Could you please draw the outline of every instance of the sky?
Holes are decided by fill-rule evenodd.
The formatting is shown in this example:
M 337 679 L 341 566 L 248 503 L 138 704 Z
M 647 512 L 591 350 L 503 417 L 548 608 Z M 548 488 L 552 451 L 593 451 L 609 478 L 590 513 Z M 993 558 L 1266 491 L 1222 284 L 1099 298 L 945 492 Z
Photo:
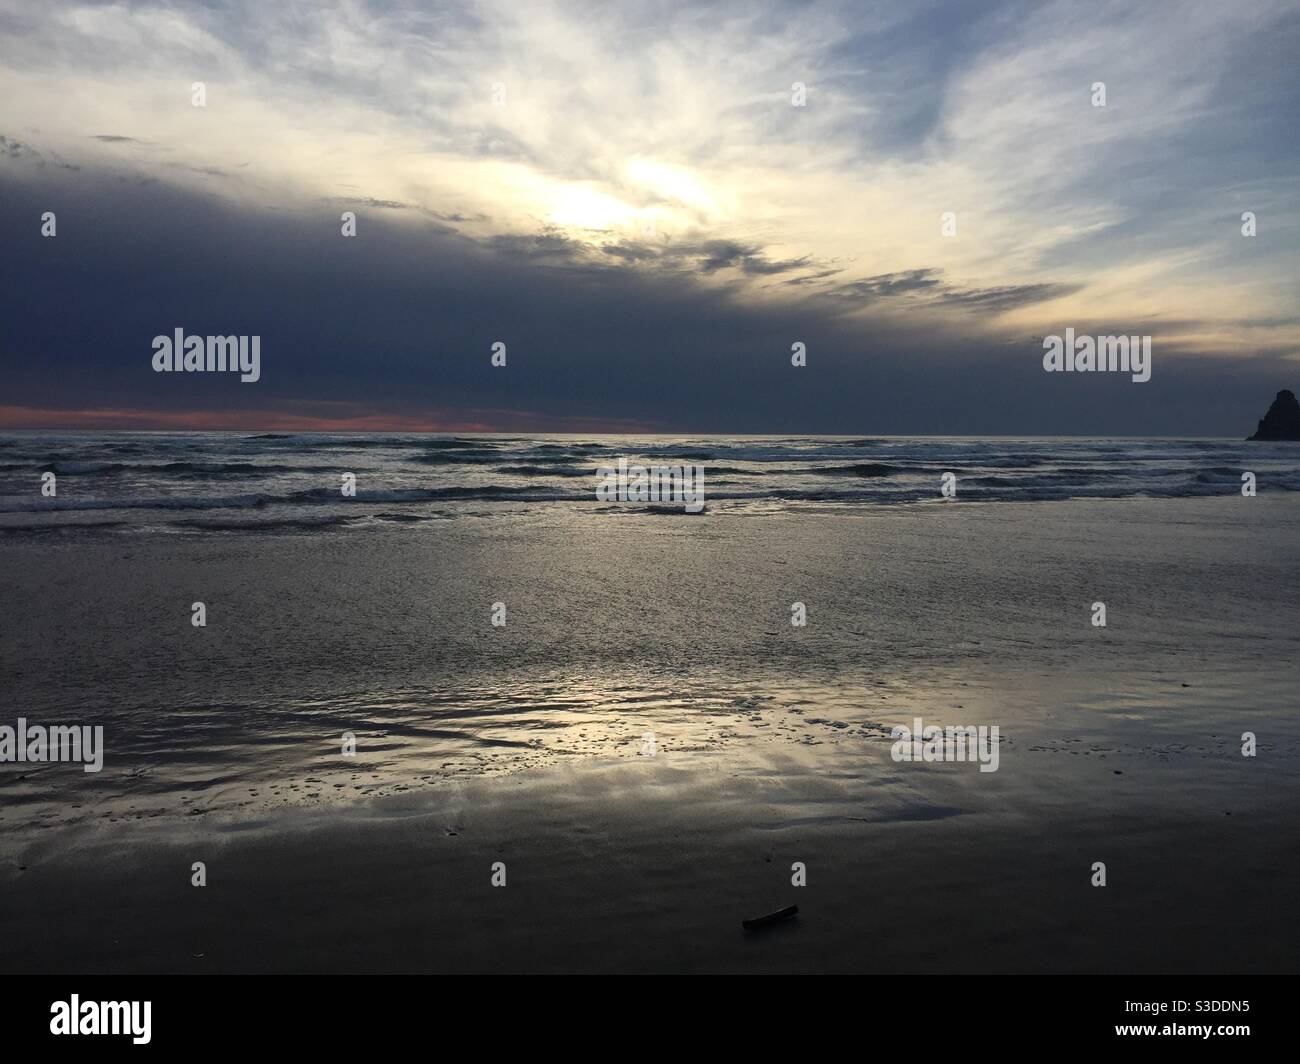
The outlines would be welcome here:
M 0 0 L 0 428 L 128 428 L 1247 436 L 1277 390 L 1300 385 L 1300 2 L 937 2 L 545 3 L 77 3 Z M 1044 372 L 1044 336 L 1140 334 L 1152 338 L 1152 377 Z M 185 334 L 260 336 L 261 376 L 153 371 L 154 336 Z M 792 365 L 792 344 L 804 344 L 807 365 Z M 493 344 L 506 344 L 505 366 L 492 365 Z

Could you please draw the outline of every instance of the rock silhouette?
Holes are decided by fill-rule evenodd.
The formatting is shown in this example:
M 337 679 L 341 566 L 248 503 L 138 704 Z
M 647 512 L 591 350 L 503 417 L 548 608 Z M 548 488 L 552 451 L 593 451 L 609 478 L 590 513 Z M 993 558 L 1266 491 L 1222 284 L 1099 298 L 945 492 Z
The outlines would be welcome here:
M 1259 422 L 1255 433 L 1248 440 L 1270 441 L 1287 440 L 1300 442 L 1300 404 L 1292 391 L 1284 389 L 1279 392 L 1263 418 Z

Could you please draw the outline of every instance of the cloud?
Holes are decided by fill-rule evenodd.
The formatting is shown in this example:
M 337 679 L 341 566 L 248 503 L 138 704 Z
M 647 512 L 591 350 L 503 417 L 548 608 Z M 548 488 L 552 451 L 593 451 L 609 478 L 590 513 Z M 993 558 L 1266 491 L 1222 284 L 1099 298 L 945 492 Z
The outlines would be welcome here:
M 6 156 L 11 159 L 40 159 L 39 154 L 22 142 L 0 135 L 0 155 Z
M 934 307 L 949 307 L 995 314 L 1011 309 L 1062 298 L 1079 290 L 1077 285 L 1050 283 L 999 286 L 990 288 L 957 288 L 944 280 L 942 268 L 919 268 L 830 286 L 825 293 L 831 299 L 857 307 L 869 306 L 886 299 L 908 298 L 915 305 Z
M 282 332 L 277 349 L 294 369 L 281 386 L 320 398 L 352 381 L 373 403 L 404 404 L 433 371 L 401 328 L 439 331 L 477 352 L 487 336 L 522 335 L 558 374 L 515 399 L 561 417 L 584 403 L 609 404 L 609 417 L 635 418 L 652 369 L 605 363 L 680 351 L 673 369 L 705 376 L 698 396 L 677 397 L 679 417 L 703 427 L 709 397 L 739 424 L 791 424 L 789 383 L 744 355 L 785 338 L 819 336 L 820 365 L 858 374 L 831 383 L 809 372 L 801 421 L 849 419 L 854 388 L 944 382 L 910 375 L 917 366 L 976 366 L 985 384 L 1030 394 L 1006 353 L 1022 340 L 1078 321 L 1151 322 L 1160 350 L 1254 371 L 1300 352 L 1293 288 L 1300 261 L 1300 174 L 1287 116 L 1300 108 L 1291 62 L 1300 42 L 1300 15 L 1286 2 L 1153 4 L 1036 2 L 792 3 L 758 0 L 698 4 L 454 3 L 419 9 L 356 1 L 311 12 L 250 1 L 36 5 L 0 0 L 6 45 L 0 64 L 0 174 L 7 221 L 30 228 L 30 211 L 59 208 L 59 244 L 28 246 L 32 276 L 18 278 L 10 297 L 43 319 L 62 318 L 49 335 L 19 319 L 2 342 L 27 403 L 53 384 L 132 409 L 133 389 L 161 397 L 159 381 L 131 376 L 128 393 L 111 395 L 112 365 L 85 354 L 85 335 L 133 360 L 136 331 L 197 315 Z M 343 341 L 396 358 L 391 381 L 356 381 Z M 444 384 L 476 410 L 498 383 L 455 370 Z M 382 308 L 383 323 L 323 330 L 341 306 Z M 82 380 L 32 366 L 32 350 L 51 361 L 87 358 Z M 355 243 L 338 237 L 341 210 L 362 216 Z M 85 279 L 55 268 L 58 254 L 78 255 Z M 1240 237 L 1240 213 L 1258 212 L 1260 236 Z M 1090 105 L 1095 81 L 1107 83 L 1107 107 Z M 1124 412 L 1109 398 L 1091 409 L 1100 418 Z M 193 82 L 207 86 L 207 107 L 191 106 Z M 790 105 L 794 82 L 807 86 L 807 107 Z M 956 235 L 942 235 L 942 213 L 955 214 Z M 646 333 L 672 323 L 657 345 Z
M 1012 285 L 983 289 L 951 290 L 943 292 L 936 301 L 941 304 L 976 309 L 981 311 L 998 313 L 1006 310 L 1059 299 L 1080 291 L 1080 285 L 1042 283 L 1025 285 Z
M 940 278 L 941 270 L 934 268 L 920 268 L 896 273 L 883 274 L 838 285 L 832 290 L 835 296 L 856 301 L 870 301 L 878 298 L 924 292 L 943 287 Z

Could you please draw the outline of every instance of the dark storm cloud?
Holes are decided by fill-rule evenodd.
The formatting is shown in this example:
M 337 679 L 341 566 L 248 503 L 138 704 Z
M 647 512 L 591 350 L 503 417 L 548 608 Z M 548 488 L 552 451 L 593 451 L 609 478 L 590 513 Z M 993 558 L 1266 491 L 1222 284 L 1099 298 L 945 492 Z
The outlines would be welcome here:
M 671 431 L 838 432 L 1138 432 L 1243 434 L 1282 379 L 1276 361 L 1181 358 L 1157 339 L 1153 382 L 1043 374 L 1039 341 L 971 331 L 970 318 L 928 305 L 878 318 L 828 311 L 822 296 L 777 304 L 744 298 L 743 291 L 711 283 L 726 269 L 744 276 L 746 259 L 766 261 L 756 244 L 709 241 L 641 258 L 634 248 L 593 250 L 555 232 L 481 240 L 427 224 L 399 225 L 403 211 L 361 208 L 357 238 L 340 237 L 337 204 L 302 205 L 275 211 L 236 205 L 159 185 L 32 168 L 38 179 L 17 181 L 12 168 L 1 177 L 0 232 L 6 234 L 0 350 L 6 405 L 70 410 L 123 408 L 220 412 L 290 406 L 298 412 L 343 403 L 402 416 L 426 410 L 527 410 L 542 418 L 636 420 Z M 262 380 L 249 386 L 229 378 L 151 372 L 151 339 L 179 327 L 198 334 L 262 336 Z M 1047 295 L 1033 290 L 950 293 L 936 268 L 869 277 L 861 292 L 891 309 L 913 297 L 979 304 Z M 795 370 L 788 360 L 795 340 L 807 344 L 810 365 Z M 40 214 L 57 211 L 58 237 L 40 237 Z M 508 344 L 507 368 L 489 366 L 491 344 Z M 1205 394 L 1215 394 L 1214 414 L 1206 417 Z

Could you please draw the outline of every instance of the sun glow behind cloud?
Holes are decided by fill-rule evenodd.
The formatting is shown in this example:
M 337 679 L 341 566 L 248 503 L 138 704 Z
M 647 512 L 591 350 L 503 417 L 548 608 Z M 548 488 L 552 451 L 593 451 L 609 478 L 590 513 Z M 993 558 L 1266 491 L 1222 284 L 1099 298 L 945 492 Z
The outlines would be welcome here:
M 552 206 L 547 216 L 547 220 L 558 226 L 579 230 L 609 230 L 618 226 L 628 226 L 638 217 L 638 210 L 591 185 L 554 183 L 547 190 L 551 198 Z

